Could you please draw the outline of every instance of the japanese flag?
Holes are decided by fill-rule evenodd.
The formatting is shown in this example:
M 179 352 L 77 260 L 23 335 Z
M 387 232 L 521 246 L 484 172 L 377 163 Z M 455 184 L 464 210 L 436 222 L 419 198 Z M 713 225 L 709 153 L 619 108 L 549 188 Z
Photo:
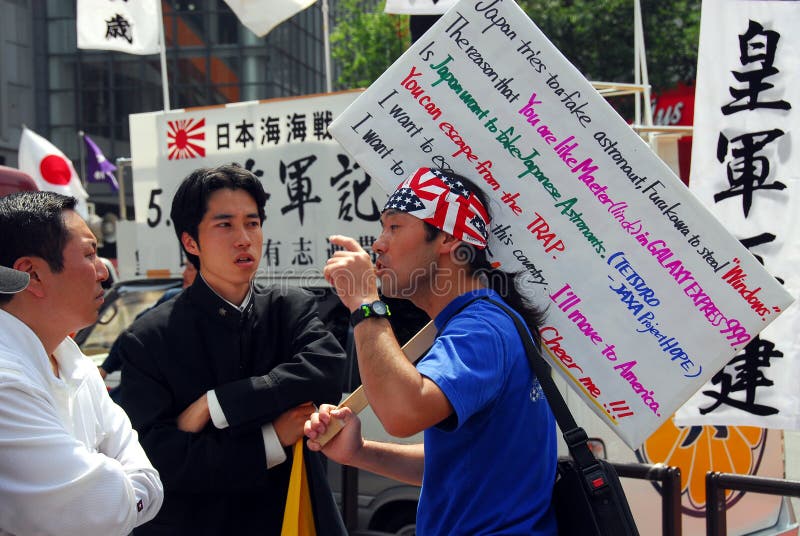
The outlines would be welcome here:
M 225 0 L 225 2 L 236 15 L 242 24 L 258 36 L 262 37 L 268 33 L 276 26 L 297 13 L 311 6 L 317 0 Z
M 110 50 L 141 55 L 160 53 L 160 37 L 161 14 L 158 3 L 161 0 L 138 0 L 134 1 L 110 0 L 77 0 L 77 46 L 81 49 L 89 49 Z
M 451 7 L 456 4 L 457 0 L 386 0 L 384 12 L 392 14 L 421 15 L 439 15 L 443 14 Z
M 33 177 L 40 190 L 52 191 L 58 193 L 75 197 L 79 201 L 75 209 L 85 220 L 88 216 L 87 200 L 89 196 L 83 187 L 71 161 L 57 148 L 47 140 L 28 129 L 23 127 L 18 154 L 18 168 Z

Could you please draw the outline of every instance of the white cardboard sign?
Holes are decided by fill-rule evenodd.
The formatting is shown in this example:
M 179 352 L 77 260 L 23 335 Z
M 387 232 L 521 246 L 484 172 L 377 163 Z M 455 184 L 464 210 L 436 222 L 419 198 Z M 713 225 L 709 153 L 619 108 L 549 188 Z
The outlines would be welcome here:
M 388 192 L 419 166 L 449 167 L 479 183 L 492 198 L 491 252 L 504 270 L 525 272 L 523 291 L 548 309 L 548 318 L 541 332 L 546 355 L 573 388 L 580 392 L 593 410 L 633 449 L 637 447 L 735 353 L 780 313 L 793 299 L 690 193 L 683 184 L 560 53 L 512 0 L 463 0 L 455 5 L 332 124 L 329 131 Z M 742 277 L 729 280 L 732 269 Z

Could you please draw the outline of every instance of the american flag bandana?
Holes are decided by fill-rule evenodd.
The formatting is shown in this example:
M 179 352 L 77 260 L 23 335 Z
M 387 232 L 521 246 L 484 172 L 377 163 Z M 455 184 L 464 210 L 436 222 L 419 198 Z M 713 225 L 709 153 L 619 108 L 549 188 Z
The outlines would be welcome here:
M 400 184 L 388 200 L 383 210 L 392 209 L 408 213 L 455 237 L 480 249 L 487 247 L 489 218 L 486 209 L 476 196 L 467 189 L 461 181 L 446 175 L 439 170 L 428 168 L 420 168 Z

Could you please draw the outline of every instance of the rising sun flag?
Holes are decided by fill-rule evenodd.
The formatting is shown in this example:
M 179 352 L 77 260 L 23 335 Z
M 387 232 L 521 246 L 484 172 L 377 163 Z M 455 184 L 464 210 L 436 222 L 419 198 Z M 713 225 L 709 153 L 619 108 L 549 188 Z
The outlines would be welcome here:
M 168 121 L 167 143 L 168 147 L 168 160 L 196 158 L 205 156 L 205 148 L 202 144 L 205 140 L 205 118 L 198 120 L 193 119 L 189 119 L 173 121 Z

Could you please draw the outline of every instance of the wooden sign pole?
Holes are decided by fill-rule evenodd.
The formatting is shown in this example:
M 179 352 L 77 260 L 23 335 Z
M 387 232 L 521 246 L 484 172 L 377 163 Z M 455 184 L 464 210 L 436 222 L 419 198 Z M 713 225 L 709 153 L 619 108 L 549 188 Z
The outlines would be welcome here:
M 413 363 L 420 359 L 425 352 L 432 346 L 437 333 L 434 323 L 430 321 L 411 339 L 402 347 L 402 349 L 407 358 Z M 356 415 L 364 410 L 369 404 L 362 385 L 355 389 L 337 408 L 349 407 Z M 338 419 L 332 419 L 325 433 L 316 440 L 323 446 L 328 442 L 342 429 L 343 425 L 342 421 Z

